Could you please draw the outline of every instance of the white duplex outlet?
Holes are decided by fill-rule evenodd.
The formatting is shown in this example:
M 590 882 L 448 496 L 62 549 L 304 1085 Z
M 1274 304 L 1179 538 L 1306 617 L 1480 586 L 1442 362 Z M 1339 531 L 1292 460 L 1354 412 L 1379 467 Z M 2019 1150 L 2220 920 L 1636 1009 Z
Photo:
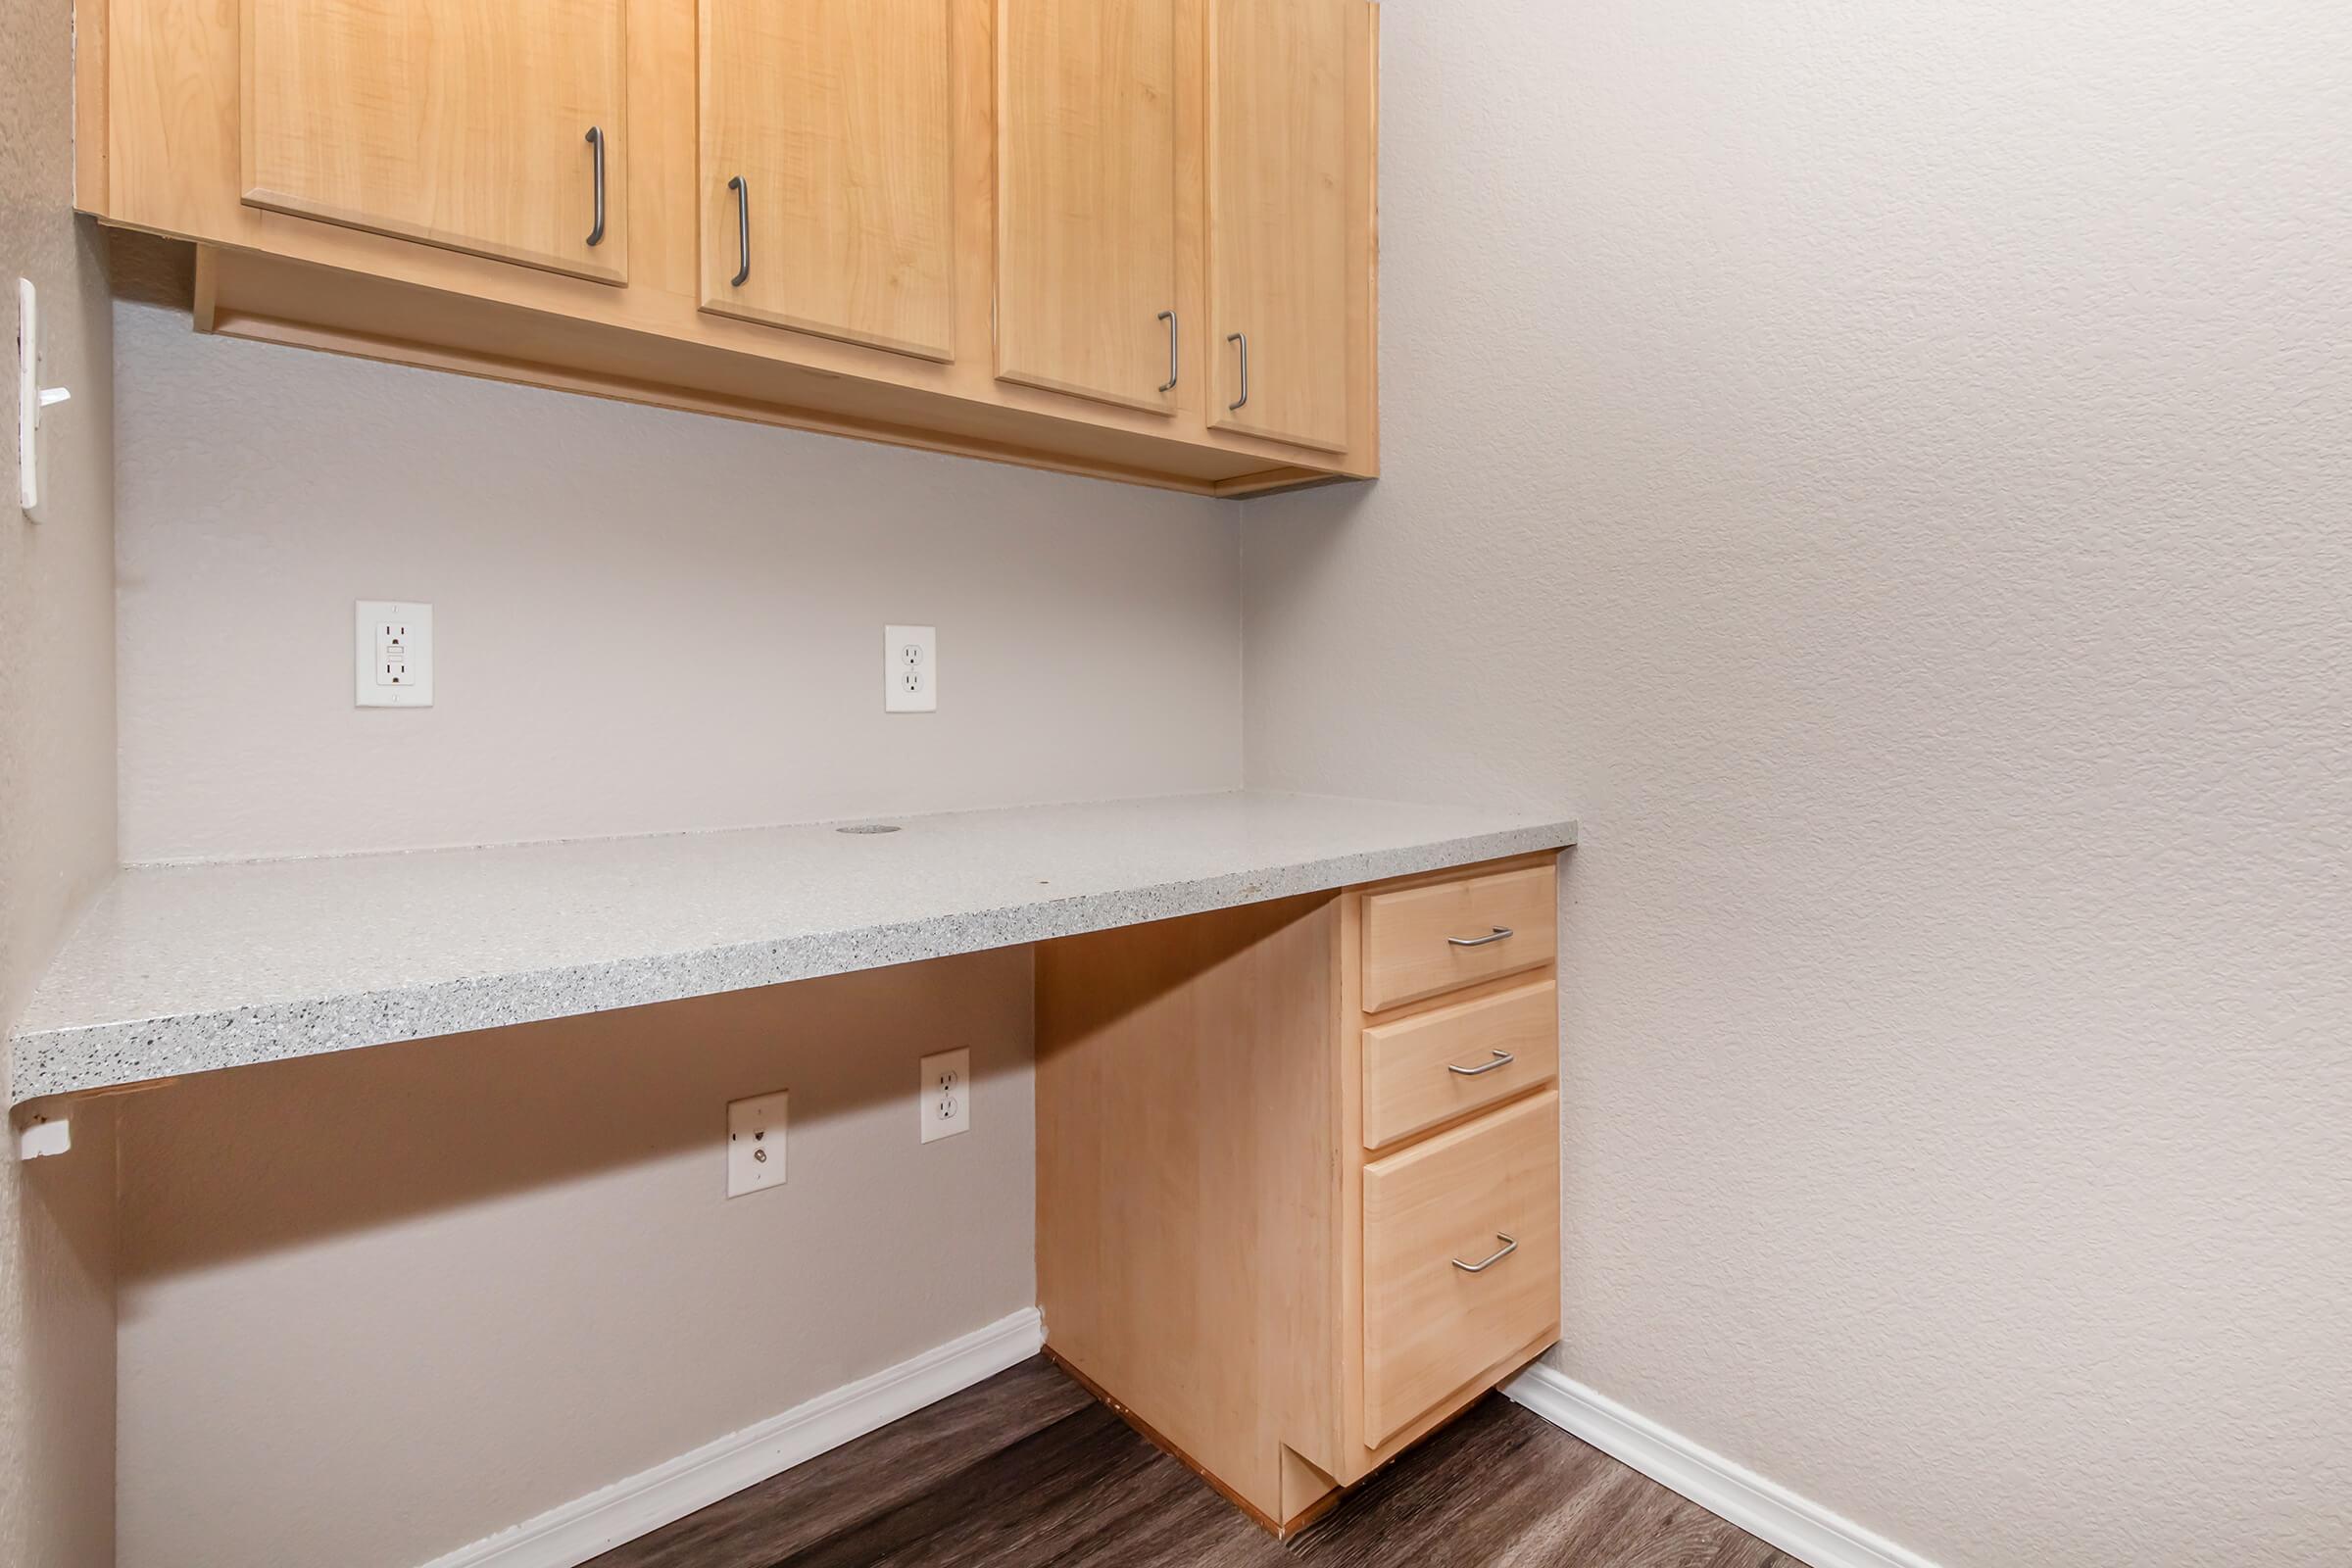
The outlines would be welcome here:
M 731 1199 L 786 1183 L 785 1139 L 789 1091 L 780 1091 L 733 1102 L 727 1104 L 728 1139 L 726 1196 Z
M 925 712 L 937 710 L 938 651 L 936 626 L 886 625 L 885 630 L 885 711 L 890 712 Z
M 922 1144 L 968 1132 L 970 1125 L 970 1050 L 959 1049 L 921 1057 L 920 1123 Z

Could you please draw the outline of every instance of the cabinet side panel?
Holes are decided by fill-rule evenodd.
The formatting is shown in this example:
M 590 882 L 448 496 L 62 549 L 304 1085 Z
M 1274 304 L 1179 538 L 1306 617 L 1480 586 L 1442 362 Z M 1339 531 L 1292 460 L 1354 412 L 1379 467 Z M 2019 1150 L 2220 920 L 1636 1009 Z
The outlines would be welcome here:
M 109 15 L 106 0 L 83 0 L 74 8 L 74 205 L 77 211 L 105 218 L 112 211 L 109 181 Z
M 1046 943 L 1038 956 L 1038 1283 L 1051 1347 L 1063 1358 L 1263 1514 L 1281 1517 L 1282 1446 L 1319 1451 L 1338 1427 L 1337 896 L 1315 896 Z

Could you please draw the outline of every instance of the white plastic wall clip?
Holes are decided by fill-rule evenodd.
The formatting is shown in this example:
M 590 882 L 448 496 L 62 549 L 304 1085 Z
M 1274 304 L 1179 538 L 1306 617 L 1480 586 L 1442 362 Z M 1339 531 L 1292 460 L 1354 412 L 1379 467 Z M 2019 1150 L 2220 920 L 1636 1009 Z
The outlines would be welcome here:
M 19 446 L 20 507 L 33 521 L 40 521 L 39 445 L 38 432 L 42 410 L 70 401 L 71 391 L 62 387 L 40 388 L 40 343 L 36 286 L 28 279 L 19 278 Z
M 72 1147 L 70 1120 L 63 1117 L 53 1118 L 37 1115 L 17 1129 L 17 1151 L 20 1161 L 66 1153 Z

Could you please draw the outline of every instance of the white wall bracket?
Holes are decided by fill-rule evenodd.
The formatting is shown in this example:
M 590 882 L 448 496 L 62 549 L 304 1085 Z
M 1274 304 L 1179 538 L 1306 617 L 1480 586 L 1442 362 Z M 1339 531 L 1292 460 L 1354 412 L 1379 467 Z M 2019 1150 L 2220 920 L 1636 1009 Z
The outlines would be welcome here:
M 66 1153 L 72 1148 L 71 1121 L 64 1115 L 51 1116 L 35 1114 L 16 1128 L 17 1155 L 21 1161 Z
M 18 290 L 20 310 L 18 333 L 19 381 L 18 388 L 18 462 L 20 480 L 19 506 L 32 521 L 41 521 L 41 505 L 39 426 L 42 411 L 70 400 L 71 392 L 63 387 L 41 387 L 41 344 L 36 287 L 30 280 L 20 277 Z

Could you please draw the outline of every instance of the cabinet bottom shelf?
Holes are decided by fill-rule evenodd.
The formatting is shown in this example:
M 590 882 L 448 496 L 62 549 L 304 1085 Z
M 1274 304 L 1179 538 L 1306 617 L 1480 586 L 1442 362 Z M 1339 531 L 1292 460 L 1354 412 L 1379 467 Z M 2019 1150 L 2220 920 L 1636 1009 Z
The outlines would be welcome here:
M 986 404 L 922 388 L 858 379 L 772 359 L 280 257 L 201 244 L 197 246 L 193 318 L 199 331 L 1037 468 L 1210 496 L 1239 498 L 1363 477 L 1305 466 L 1268 466 L 1264 457 Z

